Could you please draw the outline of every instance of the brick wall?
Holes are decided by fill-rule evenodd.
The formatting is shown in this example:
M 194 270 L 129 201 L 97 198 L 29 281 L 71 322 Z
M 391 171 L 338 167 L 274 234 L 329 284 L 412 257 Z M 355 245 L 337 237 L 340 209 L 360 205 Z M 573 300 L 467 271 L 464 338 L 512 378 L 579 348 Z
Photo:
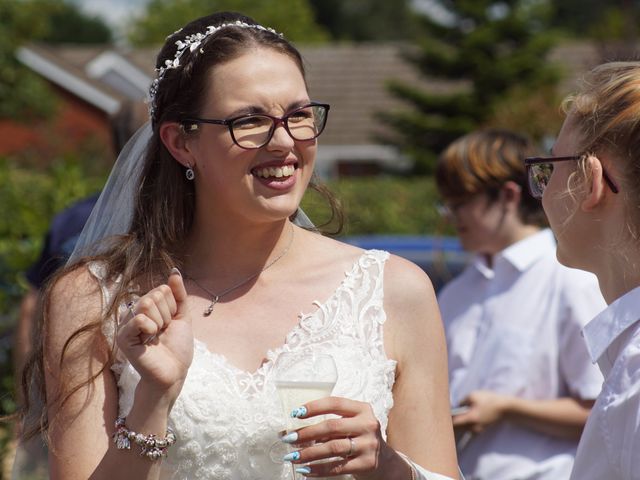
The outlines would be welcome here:
M 87 151 L 103 153 L 105 158 L 112 158 L 114 154 L 109 116 L 105 113 L 92 105 L 53 85 L 49 85 L 56 98 L 56 107 L 55 112 L 49 119 L 23 123 L 10 120 L 0 120 L 0 155 L 13 155 L 38 159 L 44 163 L 48 160 L 70 152 Z

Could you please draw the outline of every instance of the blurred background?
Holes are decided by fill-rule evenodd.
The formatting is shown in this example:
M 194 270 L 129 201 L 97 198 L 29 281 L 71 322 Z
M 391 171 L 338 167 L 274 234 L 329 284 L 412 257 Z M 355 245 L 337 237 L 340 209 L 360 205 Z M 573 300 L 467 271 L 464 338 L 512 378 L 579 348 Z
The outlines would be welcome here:
M 52 217 L 73 202 L 100 189 L 121 145 L 147 119 L 146 92 L 154 74 L 155 54 L 167 34 L 193 18 L 219 10 L 238 10 L 283 33 L 299 47 L 306 61 L 312 99 L 332 104 L 328 126 L 321 139 L 316 171 L 341 201 L 348 217 L 343 239 L 364 247 L 384 248 L 413 260 L 430 273 L 437 289 L 463 266 L 465 258 L 450 229 L 439 216 L 432 173 L 437 156 L 453 139 L 482 126 L 506 127 L 530 134 L 545 150 L 551 145 L 563 118 L 558 104 L 588 69 L 606 60 L 637 59 L 637 35 L 640 1 L 622 0 L 464 0 L 9 0 L 0 0 L 0 414 L 13 412 L 15 396 L 11 362 L 14 331 L 20 300 L 27 288 L 24 272 L 37 258 Z M 317 225 L 329 221 L 327 208 L 310 192 L 302 206 Z M 10 424 L 0 424 L 0 459 L 11 438 Z

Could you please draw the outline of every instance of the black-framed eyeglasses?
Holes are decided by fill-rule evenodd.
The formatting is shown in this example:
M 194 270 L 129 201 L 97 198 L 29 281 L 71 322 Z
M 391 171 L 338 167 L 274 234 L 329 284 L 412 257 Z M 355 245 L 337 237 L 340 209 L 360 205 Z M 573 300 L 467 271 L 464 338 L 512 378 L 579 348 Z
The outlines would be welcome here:
M 563 156 L 539 157 L 531 157 L 525 158 L 525 164 L 527 172 L 529 193 L 536 199 L 541 199 L 553 172 L 553 163 L 561 161 L 576 161 L 582 159 L 586 155 Z M 619 189 L 611 179 L 603 168 L 603 178 L 613 193 L 618 193 Z
M 197 130 L 199 124 L 204 123 L 222 125 L 227 126 L 235 144 L 244 149 L 255 149 L 260 148 L 269 143 L 278 125 L 282 124 L 290 137 L 295 140 L 302 141 L 308 141 L 317 138 L 323 131 L 326 125 L 330 105 L 321 103 L 312 102 L 293 110 L 280 117 L 261 113 L 247 114 L 223 120 L 198 118 L 188 118 L 181 122 L 187 131 Z

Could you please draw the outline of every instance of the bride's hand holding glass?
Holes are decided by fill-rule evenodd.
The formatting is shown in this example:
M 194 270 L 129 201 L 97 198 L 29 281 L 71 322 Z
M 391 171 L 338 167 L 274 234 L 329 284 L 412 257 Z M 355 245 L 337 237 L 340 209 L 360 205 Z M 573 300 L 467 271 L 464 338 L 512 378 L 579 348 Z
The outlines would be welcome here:
M 383 440 L 379 423 L 370 405 L 366 403 L 338 397 L 329 397 L 313 401 L 300 406 L 299 410 L 294 411 L 295 417 L 304 420 L 329 415 L 336 416 L 292 432 L 283 439 L 294 446 L 305 446 L 293 450 L 295 459 L 291 460 L 297 471 L 305 474 L 311 474 L 315 477 L 331 477 L 348 474 L 361 474 L 374 471 L 380 464 L 386 453 L 391 453 L 392 449 Z
M 190 317 L 185 310 L 187 295 L 182 277 L 177 269 L 173 269 L 165 285 L 158 286 L 127 306 L 120 316 L 116 341 L 119 348 L 139 374 L 145 384 L 160 391 L 170 390 L 182 385 L 193 357 L 193 335 Z
M 280 402 L 286 430 L 279 433 L 285 437 L 293 434 L 299 428 L 322 421 L 324 417 L 309 418 L 304 420 L 293 414 L 293 410 L 308 402 L 327 397 L 331 394 L 338 378 L 337 367 L 334 359 L 330 354 L 314 352 L 283 352 L 276 358 L 273 368 L 273 378 Z M 293 451 L 283 442 L 276 440 L 270 450 L 271 459 L 278 464 L 292 459 Z M 291 468 L 291 479 L 301 478 L 296 475 L 295 466 Z

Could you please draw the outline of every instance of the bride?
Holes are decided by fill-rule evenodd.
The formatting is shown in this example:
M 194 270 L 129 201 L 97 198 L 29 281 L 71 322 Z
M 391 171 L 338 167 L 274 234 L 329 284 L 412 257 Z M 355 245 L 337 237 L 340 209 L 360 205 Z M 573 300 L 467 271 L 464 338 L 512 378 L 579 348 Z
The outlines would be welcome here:
M 300 429 L 284 439 L 296 453 L 287 457 L 302 476 L 371 479 L 442 479 L 458 475 L 449 409 L 444 339 L 433 289 L 427 276 L 415 265 L 382 251 L 363 251 L 316 233 L 298 206 L 312 177 L 318 137 L 324 129 L 330 106 L 310 99 L 299 52 L 282 36 L 237 13 L 218 13 L 193 21 L 168 38 L 157 59 L 157 77 L 150 88 L 150 124 L 137 133 L 122 154 L 81 238 L 81 251 L 54 280 L 47 293 L 41 343 L 31 364 L 31 409 L 25 417 L 24 436 L 45 433 L 49 443 L 49 471 L 52 479 L 116 478 L 121 479 L 287 479 L 290 471 L 289 462 L 273 462 L 268 451 L 283 422 L 271 373 L 275 358 L 281 352 L 318 352 L 333 355 L 340 375 L 332 396 L 300 405 L 293 414 L 301 419 L 332 413 L 331 419 Z M 45 392 L 41 422 L 34 418 L 34 400 L 40 390 Z

